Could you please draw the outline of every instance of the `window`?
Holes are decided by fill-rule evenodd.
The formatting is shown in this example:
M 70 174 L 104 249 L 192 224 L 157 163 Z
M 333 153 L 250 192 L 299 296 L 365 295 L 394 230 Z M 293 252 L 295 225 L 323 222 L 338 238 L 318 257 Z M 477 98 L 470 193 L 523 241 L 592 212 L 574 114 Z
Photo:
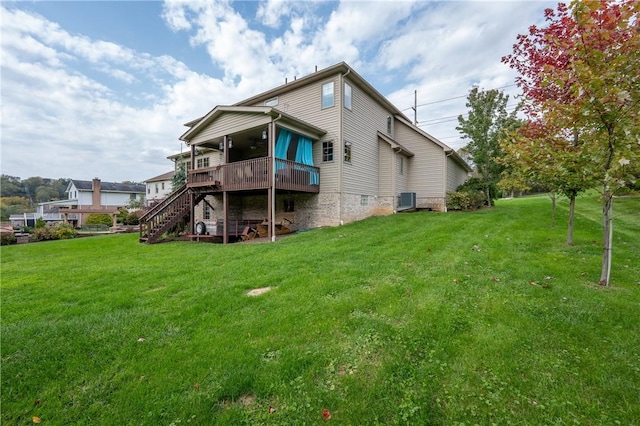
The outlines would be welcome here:
M 391 135 L 392 133 L 392 118 L 389 114 L 387 117 L 387 134 Z
M 274 98 L 269 99 L 264 102 L 264 105 L 270 107 L 277 106 L 278 104 L 278 97 L 274 97 Z
M 404 157 L 400 156 L 399 159 L 399 171 L 402 176 L 404 173 Z
M 133 194 L 130 194 L 130 200 L 136 200 L 137 197 L 135 193 L 131 193 Z
M 158 194 L 159 190 L 158 184 L 156 182 L 155 187 L 155 193 Z
M 164 190 L 165 190 L 165 184 L 163 181 L 161 184 L 161 189 Z
M 149 187 L 147 187 L 147 194 L 150 194 L 151 192 L 151 188 Z
M 366 195 L 362 195 L 361 198 L 361 206 L 368 206 L 368 198 L 370 198 Z
M 322 161 L 325 162 L 333 161 L 333 141 L 327 141 L 322 144 L 323 149 L 322 154 Z
M 352 88 L 349 84 L 345 83 L 344 86 L 344 107 L 350 110 L 352 109 Z
M 330 82 L 322 85 L 322 108 L 328 108 L 334 106 L 334 82 Z
M 209 204 L 205 202 L 203 208 L 203 219 L 206 220 L 210 220 L 211 218 L 211 208 Z
M 198 169 L 202 168 L 206 168 L 209 167 L 209 157 L 204 157 L 206 158 L 201 158 L 197 159 L 197 167 Z
M 351 142 L 347 141 L 345 141 L 344 146 L 344 162 L 349 163 L 351 163 L 351 152 L 352 154 L 351 147 Z

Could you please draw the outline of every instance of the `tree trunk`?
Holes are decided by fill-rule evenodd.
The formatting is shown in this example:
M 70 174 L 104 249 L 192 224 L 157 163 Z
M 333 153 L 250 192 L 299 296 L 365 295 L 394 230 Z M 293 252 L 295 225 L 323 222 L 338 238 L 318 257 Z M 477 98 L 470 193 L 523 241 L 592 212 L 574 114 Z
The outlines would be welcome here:
M 567 245 L 572 246 L 573 244 L 574 217 L 575 205 L 576 196 L 577 195 L 573 194 L 570 197 L 570 206 L 569 213 L 568 228 L 567 241 Z
M 609 286 L 610 284 L 613 231 L 613 194 L 606 190 L 604 194 L 603 211 L 603 247 L 602 270 L 599 284 L 603 286 Z
M 551 192 L 550 195 L 552 202 L 552 223 L 551 225 L 553 229 L 555 227 L 556 207 L 556 197 L 557 199 L 555 192 Z

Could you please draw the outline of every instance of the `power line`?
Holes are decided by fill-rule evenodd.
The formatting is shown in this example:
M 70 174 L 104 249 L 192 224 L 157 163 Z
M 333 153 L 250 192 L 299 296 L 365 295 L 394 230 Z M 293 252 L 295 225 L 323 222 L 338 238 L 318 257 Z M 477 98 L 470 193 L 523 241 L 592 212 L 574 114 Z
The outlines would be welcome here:
M 433 101 L 417 105 L 417 107 L 420 107 L 434 104 L 441 103 L 449 101 L 468 97 L 468 93 L 467 95 L 462 95 L 444 99 Z M 495 88 L 496 89 L 488 89 L 491 90 L 497 90 L 506 88 L 516 86 L 515 82 L 514 84 L 511 84 Z M 414 106 L 400 110 L 403 112 L 410 109 L 414 109 L 416 107 Z

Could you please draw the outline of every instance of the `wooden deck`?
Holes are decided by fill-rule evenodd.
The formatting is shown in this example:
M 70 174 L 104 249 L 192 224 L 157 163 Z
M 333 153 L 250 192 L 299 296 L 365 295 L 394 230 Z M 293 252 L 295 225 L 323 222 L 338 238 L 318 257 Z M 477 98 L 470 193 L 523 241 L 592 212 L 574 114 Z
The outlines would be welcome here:
M 206 189 L 211 192 L 260 190 L 269 188 L 274 163 L 270 157 L 259 158 L 231 163 L 214 167 L 191 170 L 188 175 L 188 187 Z M 319 168 L 287 160 L 276 158 L 275 163 L 275 188 L 279 189 L 302 192 L 315 193 L 319 192 L 320 173 Z

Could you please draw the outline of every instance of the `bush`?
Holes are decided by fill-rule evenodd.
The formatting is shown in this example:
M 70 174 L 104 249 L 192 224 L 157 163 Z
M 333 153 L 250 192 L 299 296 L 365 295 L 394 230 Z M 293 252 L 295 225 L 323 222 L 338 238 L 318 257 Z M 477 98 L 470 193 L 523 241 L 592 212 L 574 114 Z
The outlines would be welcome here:
M 64 223 L 60 223 L 52 226 L 47 226 L 43 228 L 38 228 L 34 229 L 30 236 L 31 241 L 44 241 L 76 238 L 77 233 L 71 224 Z
M 465 190 L 461 191 L 447 191 L 447 209 L 450 210 L 471 211 L 476 210 L 486 205 L 486 197 L 483 191 L 477 190 Z
M 141 211 L 137 210 L 135 211 L 129 212 L 125 218 L 124 223 L 126 225 L 138 225 L 139 223 L 139 218 L 142 214 Z
M 0 245 L 7 245 L 14 244 L 17 242 L 17 238 L 15 237 L 14 233 L 8 232 L 1 232 L 0 235 Z
M 44 228 L 46 226 L 46 222 L 41 218 L 38 218 L 35 223 L 35 228 Z
M 86 222 L 84 222 L 88 225 L 105 225 L 111 227 L 113 224 L 113 220 L 110 214 L 90 214 L 87 218 Z

